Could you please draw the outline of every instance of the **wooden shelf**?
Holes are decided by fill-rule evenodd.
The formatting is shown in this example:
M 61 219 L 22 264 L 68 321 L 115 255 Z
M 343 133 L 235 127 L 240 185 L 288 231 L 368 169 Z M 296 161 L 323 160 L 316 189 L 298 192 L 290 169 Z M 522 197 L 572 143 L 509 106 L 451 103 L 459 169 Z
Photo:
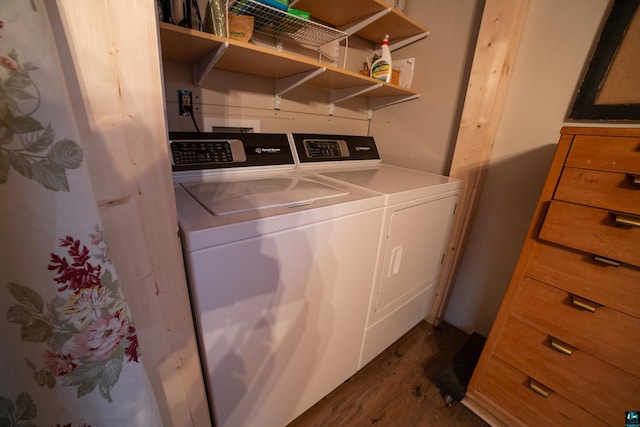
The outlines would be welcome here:
M 313 19 L 317 19 L 329 23 L 346 32 L 357 24 L 374 16 L 376 18 L 353 33 L 375 43 L 380 43 L 387 33 L 390 37 L 390 45 L 399 42 L 416 40 L 427 36 L 429 32 L 426 28 L 417 23 L 396 9 L 379 0 L 351 0 L 347 2 L 343 0 L 324 0 L 320 2 L 316 0 L 299 0 L 293 3 L 295 8 L 309 11 Z
M 282 84 L 283 92 L 297 85 L 298 79 L 314 74 L 302 83 L 339 92 L 338 100 L 347 99 L 350 92 L 376 99 L 370 103 L 372 109 L 380 108 L 390 104 L 418 97 L 420 92 L 388 83 L 383 83 L 363 75 L 326 64 L 295 54 L 271 49 L 165 23 L 160 23 L 160 36 L 163 60 L 190 63 L 194 65 L 195 84 L 200 84 L 212 67 L 218 69 L 273 79 Z
M 212 68 L 266 78 L 275 79 L 275 108 L 279 109 L 282 95 L 294 88 L 303 84 L 324 88 L 330 91 L 329 114 L 333 114 L 335 104 L 356 96 L 369 97 L 369 116 L 373 110 L 416 98 L 421 95 L 416 91 L 380 81 L 299 55 L 284 51 L 275 50 L 165 23 L 160 23 L 160 35 L 163 60 L 190 63 L 194 70 L 194 83 L 200 86 Z M 347 2 L 340 0 L 293 0 L 290 6 L 310 12 L 313 19 L 325 22 L 348 35 L 355 34 L 378 45 L 387 33 L 390 38 L 390 50 L 397 49 L 427 36 L 427 30 L 381 0 L 351 0 Z

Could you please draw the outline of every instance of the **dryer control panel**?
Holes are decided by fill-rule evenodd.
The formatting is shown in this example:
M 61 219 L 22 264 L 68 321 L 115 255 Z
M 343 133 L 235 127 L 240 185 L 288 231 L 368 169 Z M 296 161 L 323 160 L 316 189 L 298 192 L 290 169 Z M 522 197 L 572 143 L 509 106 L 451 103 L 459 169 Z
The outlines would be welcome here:
M 317 134 L 303 134 L 293 133 L 292 135 L 296 151 L 301 164 L 332 162 L 355 161 L 380 161 L 380 157 L 373 137 L 369 136 L 339 135 Z
M 338 158 L 349 157 L 349 149 L 345 140 L 320 139 L 304 139 L 304 146 L 306 154 L 310 158 Z

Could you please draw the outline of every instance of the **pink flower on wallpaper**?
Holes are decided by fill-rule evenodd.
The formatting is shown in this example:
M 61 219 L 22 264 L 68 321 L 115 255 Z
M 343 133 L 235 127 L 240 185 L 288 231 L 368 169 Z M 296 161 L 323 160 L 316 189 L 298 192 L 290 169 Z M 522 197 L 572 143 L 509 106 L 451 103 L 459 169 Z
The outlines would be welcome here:
M 119 319 L 119 312 L 114 315 L 107 315 L 102 317 L 84 331 L 74 336 L 71 341 L 73 350 L 76 355 L 82 357 L 86 357 L 90 360 L 95 361 L 104 360 L 110 357 L 123 338 L 127 329 L 127 320 Z
M 37 291 L 17 283 L 8 283 L 9 292 L 19 302 L 7 310 L 7 321 L 20 325 L 20 334 L 24 342 L 45 343 L 47 347 L 42 354 L 45 366 L 41 368 L 35 363 L 26 358 L 26 363 L 38 385 L 53 388 L 60 384 L 77 388 L 78 399 L 96 390 L 108 402 L 112 402 L 111 392 L 120 377 L 123 362 L 139 362 L 139 346 L 136 330 L 130 319 L 128 306 L 120 291 L 117 278 L 101 264 L 93 265 L 89 262 L 93 256 L 105 262 L 106 245 L 100 255 L 91 255 L 87 247 L 78 239 L 68 236 L 59 240 L 60 246 L 66 249 L 67 255 L 57 255 L 51 252 L 48 269 L 55 272 L 55 281 L 64 287 L 55 286 L 58 292 L 55 298 L 47 304 Z M 91 242 L 104 242 L 91 234 Z M 102 234 L 96 226 L 96 234 Z
M 58 376 L 62 376 L 66 375 L 72 371 L 79 366 L 79 361 L 71 354 L 64 354 L 54 353 L 46 350 L 44 356 L 45 360 L 45 364 L 51 371 L 54 375 Z
M 18 68 L 16 62 L 9 58 L 1 55 L 0 60 L 0 64 L 6 68 L 12 71 L 17 71 Z

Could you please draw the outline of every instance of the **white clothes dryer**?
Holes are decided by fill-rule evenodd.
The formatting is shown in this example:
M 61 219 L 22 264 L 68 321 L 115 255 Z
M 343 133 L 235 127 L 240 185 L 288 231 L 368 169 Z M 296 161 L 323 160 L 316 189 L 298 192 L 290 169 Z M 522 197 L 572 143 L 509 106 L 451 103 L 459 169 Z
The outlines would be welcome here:
M 458 197 L 462 187 L 462 181 L 449 177 L 383 164 L 373 137 L 359 136 L 305 134 L 292 134 L 301 169 L 313 175 L 382 194 L 386 203 L 374 285 L 370 300 L 367 323 L 359 364 L 361 368 L 428 315 L 433 303 L 446 248 L 452 227 Z
M 294 159 L 288 136 L 284 134 L 235 134 L 171 133 L 170 138 L 178 216 L 201 355 L 211 405 L 218 427 L 259 426 L 282 426 L 286 425 L 357 371 L 364 332 L 382 221 L 383 201 L 380 195 L 318 177 L 302 176 L 295 171 Z

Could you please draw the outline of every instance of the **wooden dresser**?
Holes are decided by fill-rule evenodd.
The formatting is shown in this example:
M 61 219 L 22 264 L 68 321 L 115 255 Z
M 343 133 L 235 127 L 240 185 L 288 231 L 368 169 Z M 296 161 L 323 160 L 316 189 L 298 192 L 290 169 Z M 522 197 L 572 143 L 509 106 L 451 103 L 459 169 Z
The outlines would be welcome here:
M 625 411 L 640 410 L 640 128 L 599 128 L 566 127 L 561 130 L 561 137 L 531 225 L 500 309 L 470 383 L 463 403 L 493 425 L 576 426 L 625 425 Z

